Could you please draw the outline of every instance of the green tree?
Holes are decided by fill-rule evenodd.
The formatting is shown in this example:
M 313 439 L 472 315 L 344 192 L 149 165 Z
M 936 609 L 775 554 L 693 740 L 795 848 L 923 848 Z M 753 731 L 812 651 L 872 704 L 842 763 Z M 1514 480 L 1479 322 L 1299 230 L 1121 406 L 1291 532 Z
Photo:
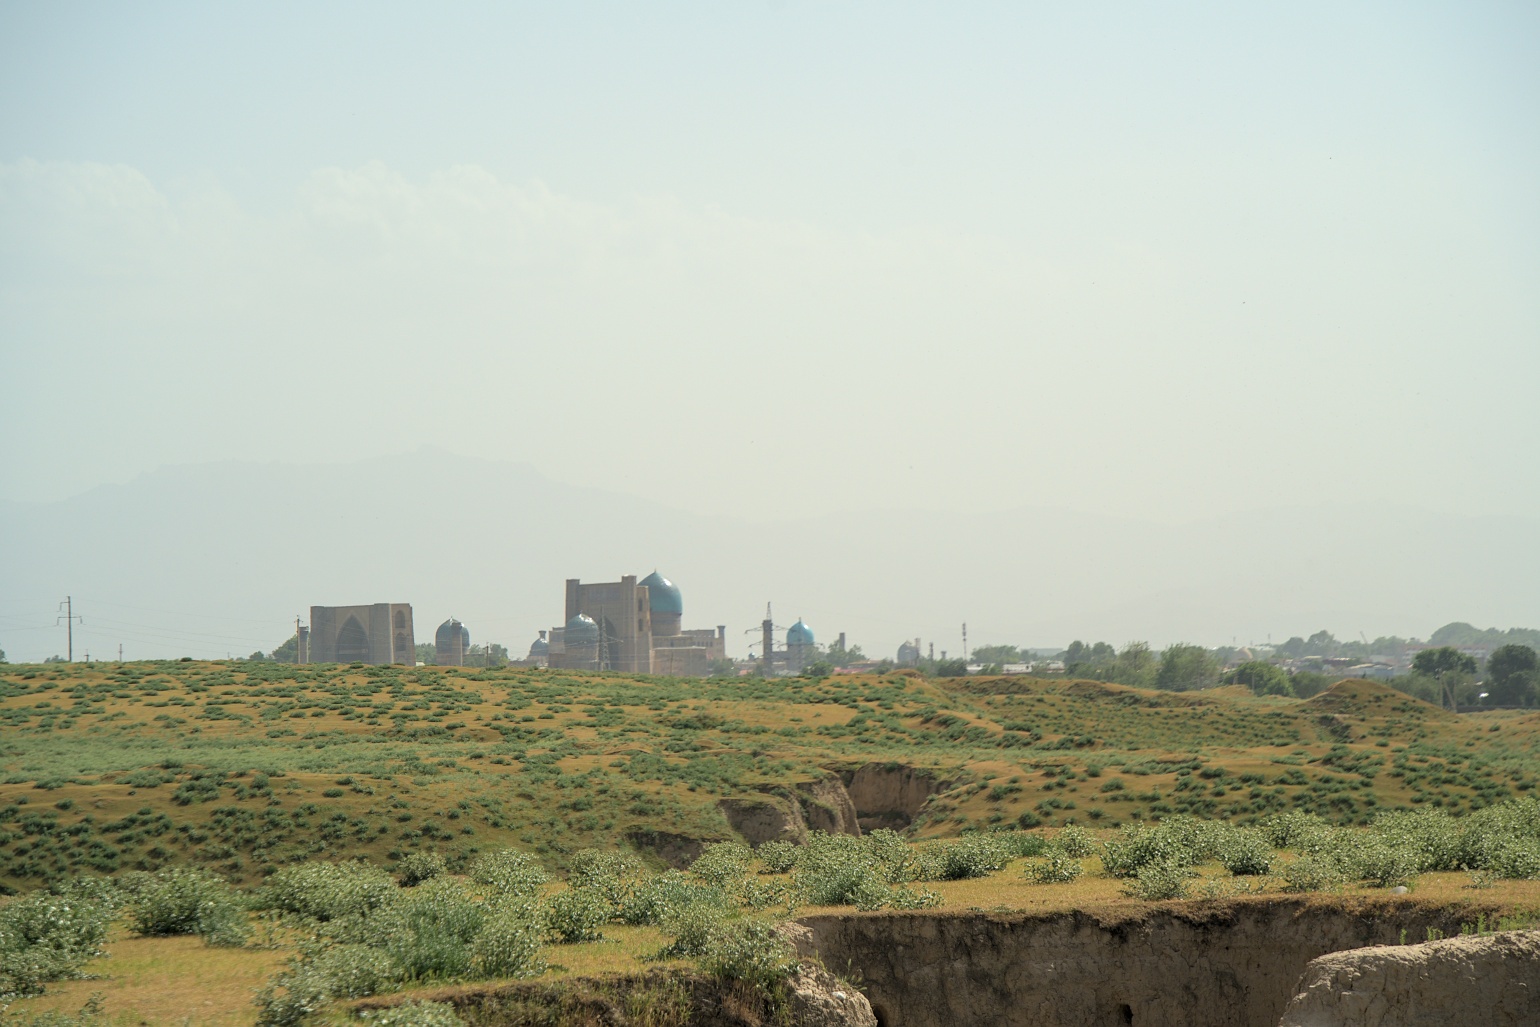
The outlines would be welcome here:
M 431 666 L 436 665 L 437 653 L 436 646 L 432 643 L 419 642 L 415 644 L 415 662 Z
M 1250 661 L 1239 665 L 1228 677 L 1229 682 L 1246 686 L 1258 695 L 1277 695 L 1295 698 L 1295 692 L 1288 674 L 1281 668 L 1262 661 Z
M 1156 687 L 1165 690 L 1178 691 L 1197 690 L 1211 687 L 1218 683 L 1220 670 L 1218 663 L 1207 650 L 1200 646 L 1179 643 L 1169 647 L 1162 653 L 1160 665 L 1155 681 Z
M 1011 645 L 987 645 L 975 648 L 971 655 L 976 662 L 987 665 L 1024 662 L 1019 647 Z
M 1489 697 L 1494 705 L 1529 706 L 1534 704 L 1540 682 L 1540 661 L 1535 650 L 1526 645 L 1506 644 L 1494 651 L 1488 659 L 1486 667 Z
M 297 662 L 298 648 L 298 635 L 293 635 L 285 642 L 271 652 L 270 659 L 276 662 L 292 664 Z
M 1413 672 L 1433 680 L 1438 686 L 1441 702 L 1452 709 L 1456 707 L 1456 689 L 1475 675 L 1477 666 L 1474 658 L 1448 646 L 1419 651 L 1414 658 L 1412 666 Z

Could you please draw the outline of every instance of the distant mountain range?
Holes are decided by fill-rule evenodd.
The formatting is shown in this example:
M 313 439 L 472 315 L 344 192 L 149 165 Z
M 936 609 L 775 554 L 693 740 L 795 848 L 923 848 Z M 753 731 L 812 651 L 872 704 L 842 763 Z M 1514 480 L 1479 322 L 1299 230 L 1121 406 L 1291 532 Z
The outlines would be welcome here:
M 474 641 L 500 641 L 516 652 L 561 618 L 563 579 L 603 580 L 660 569 L 684 590 L 686 627 L 726 624 L 738 649 L 773 600 L 778 624 L 804 617 L 826 642 L 842 631 L 872 654 L 889 655 L 902 639 L 917 637 L 956 654 L 965 620 L 971 644 L 1063 645 L 1074 639 L 1222 642 L 1274 640 L 1327 628 L 1338 636 L 1423 635 L 1452 620 L 1501 625 L 1540 623 L 1540 521 L 1532 517 L 1461 517 L 1427 513 L 1396 502 L 1260 510 L 1174 525 L 1142 520 L 1135 509 L 1091 514 L 1048 508 L 953 513 L 908 511 L 896 502 L 868 512 L 821 514 L 812 496 L 805 518 L 764 522 L 686 513 L 641 499 L 553 482 L 530 468 L 430 451 L 342 464 L 288 465 L 232 462 L 171 467 L 57 502 L 0 504 L 0 646 L 14 659 L 35 659 L 64 649 L 63 627 L 54 628 L 54 602 L 71 593 L 85 621 L 77 630 L 77 654 L 146 656 L 244 654 L 280 644 L 310 605 L 411 601 L 420 641 L 450 614 L 468 623 Z

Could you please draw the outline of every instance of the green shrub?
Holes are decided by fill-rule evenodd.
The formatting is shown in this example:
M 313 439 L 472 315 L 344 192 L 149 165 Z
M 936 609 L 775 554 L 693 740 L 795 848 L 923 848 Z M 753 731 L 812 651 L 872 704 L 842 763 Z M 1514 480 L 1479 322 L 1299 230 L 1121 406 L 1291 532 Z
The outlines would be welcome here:
M 672 936 L 673 941 L 658 954 L 659 958 L 680 957 L 702 957 L 711 950 L 714 940 L 727 920 L 727 912 L 720 908 L 704 905 L 691 905 L 671 913 L 663 925 L 665 932 Z
M 1335 859 L 1325 854 L 1310 854 L 1284 865 L 1280 871 L 1286 891 L 1303 892 L 1334 890 L 1344 883 L 1345 875 Z
M 594 849 L 584 849 L 574 854 L 570 864 L 568 882 L 570 887 L 595 890 L 612 906 L 618 906 L 625 898 L 635 878 L 644 869 L 640 859 L 628 852 Z
M 1049 843 L 1042 835 L 1026 831 L 1007 831 L 995 835 L 1013 858 L 1033 857 L 1043 854 Z M 1066 829 L 1078 831 L 1083 835 L 1089 836 L 1080 829 L 1071 827 Z M 1091 855 L 1092 851 L 1087 851 L 1083 855 Z
M 733 841 L 724 841 L 707 846 L 699 857 L 690 866 L 690 871 L 709 884 L 721 887 L 738 880 L 747 873 L 753 856 L 752 850 L 744 843 Z
M 1052 846 L 1047 851 L 1047 859 L 1026 866 L 1025 874 L 1036 883 L 1046 884 L 1069 883 L 1083 874 L 1083 868 L 1080 862 L 1062 850 Z
M 921 858 L 923 880 L 955 880 L 984 877 L 1003 868 L 1011 857 L 1009 847 L 994 835 L 977 834 L 966 836 L 954 842 L 940 844 L 925 850 Z
M 758 921 L 740 920 L 726 922 L 713 936 L 710 951 L 700 959 L 701 967 L 714 976 L 727 980 L 741 981 L 768 993 L 796 971 L 797 965 L 791 945 L 770 926 Z
M 1328 829 L 1328 825 L 1317 815 L 1298 811 L 1290 811 L 1265 818 L 1260 827 L 1268 842 L 1275 848 L 1302 851 L 1302 844 L 1308 845 L 1309 841 L 1317 837 Z
M 1401 850 L 1415 854 L 1418 872 L 1440 872 L 1461 869 L 1461 828 L 1458 822 L 1442 809 L 1425 808 L 1413 811 L 1401 811 L 1382 814 L 1374 822 L 1372 834 Z
M 256 1001 L 259 1008 L 257 1027 L 299 1027 L 335 999 L 364 997 L 393 989 L 403 977 L 400 969 L 387 954 L 363 945 L 313 946 L 302 951 L 258 993 Z
M 1358 844 L 1337 861 L 1354 876 L 1380 887 L 1412 884 L 1418 875 L 1421 860 L 1418 852 L 1388 839 L 1371 834 L 1358 838 Z
M 1089 832 L 1077 826 L 1071 825 L 1059 830 L 1047 844 L 1074 860 L 1092 856 L 1097 848 Z
M 1238 876 L 1260 876 L 1270 873 L 1273 857 L 1273 850 L 1266 837 L 1259 831 L 1242 828 L 1228 833 L 1217 846 L 1217 860 L 1232 874 Z
M 141 887 L 129 908 L 129 920 L 133 931 L 144 936 L 201 935 L 209 944 L 235 946 L 243 944 L 249 932 L 245 901 L 225 882 L 209 872 L 197 869 L 175 867 L 162 870 Z
M 477 976 L 502 978 L 536 976 L 544 971 L 546 966 L 540 955 L 542 939 L 538 913 L 533 907 L 517 906 L 507 908 L 487 918 L 471 947 L 471 961 Z
M 1102 849 L 1103 865 L 1109 875 L 1115 878 L 1129 878 L 1137 876 L 1141 868 L 1150 865 L 1190 867 L 1199 860 L 1195 850 L 1193 833 L 1186 824 L 1170 825 L 1164 823 L 1158 826 L 1124 825 L 1117 837 L 1104 843 Z
M 1146 901 L 1157 901 L 1184 898 L 1187 894 L 1194 874 L 1189 865 L 1179 862 L 1158 860 L 1142 864 L 1138 869 L 1134 878 L 1126 889 L 1128 894 Z
M 398 865 L 401 886 L 411 888 L 447 873 L 447 860 L 437 852 L 425 853 L 418 852 L 406 855 Z
M 722 908 L 730 907 L 730 900 L 722 889 L 700 884 L 674 870 L 640 879 L 621 903 L 616 915 L 621 922 L 632 925 L 660 925 L 673 915 L 689 906 L 700 905 Z
M 516 850 L 508 849 L 492 853 L 481 854 L 470 864 L 469 875 L 474 882 L 491 888 L 506 896 L 534 896 L 549 879 L 538 860 L 530 854 Z
M 398 894 L 396 883 L 383 869 L 360 861 L 343 863 L 311 862 L 281 868 L 270 877 L 259 895 L 258 903 L 261 908 L 279 910 L 322 922 L 346 916 L 366 914 L 395 900 Z
M 912 889 L 906 886 L 901 885 L 890 889 L 887 898 L 888 906 L 893 909 L 910 910 L 932 908 L 940 905 L 943 899 L 938 893 L 925 889 Z
M 544 909 L 544 923 L 548 935 L 558 943 L 573 943 L 599 940 L 602 936 L 602 926 L 610 920 L 614 912 L 613 908 L 601 894 L 592 889 L 576 888 L 557 893 L 546 901 Z
M 1501 878 L 1509 879 L 1532 880 L 1540 878 L 1540 844 L 1532 840 L 1510 840 L 1488 858 L 1486 868 Z
M 795 879 L 798 889 L 810 904 L 823 906 L 856 905 L 862 908 L 880 908 L 888 893 L 890 887 L 873 865 L 863 862 L 848 862 L 827 858 L 806 862 L 799 868 Z
M 764 843 L 755 852 L 763 867 L 763 872 L 773 874 L 789 873 L 796 865 L 800 852 L 799 847 L 791 842 L 777 840 Z
M 0 1005 L 0 1022 L 9 1027 L 107 1027 L 108 1023 L 105 1017 L 104 996 L 98 992 L 91 995 L 78 1011 L 72 1013 L 56 1010 L 18 1014 L 5 1012 L 4 1005 Z M 6 994 L 0 991 L 0 1004 L 6 1000 Z
M 402 969 L 405 976 L 412 980 L 441 980 L 467 975 L 471 968 L 472 956 L 470 946 L 485 924 L 490 908 L 468 897 L 457 882 L 449 878 L 438 878 L 404 893 L 391 911 L 392 916 L 369 918 L 389 923 L 391 930 L 380 932 L 384 948 Z
M 465 1027 L 465 1022 L 455 1012 L 453 1007 L 445 1003 L 424 1001 L 407 1003 L 382 1010 L 366 1011 L 361 1016 L 362 1021 L 370 1027 Z
M 76 977 L 84 964 L 102 953 L 108 926 L 115 913 L 113 904 L 76 895 L 58 895 L 47 892 L 38 892 L 0 906 L 0 997 L 41 993 L 44 983 Z

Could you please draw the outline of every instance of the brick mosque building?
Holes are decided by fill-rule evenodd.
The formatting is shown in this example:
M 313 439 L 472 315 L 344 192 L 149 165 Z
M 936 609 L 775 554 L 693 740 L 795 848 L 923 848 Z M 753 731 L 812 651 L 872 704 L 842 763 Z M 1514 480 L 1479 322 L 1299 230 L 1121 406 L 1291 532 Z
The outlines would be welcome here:
M 615 670 L 629 673 L 680 676 L 707 676 L 713 662 L 726 656 L 725 625 L 711 629 L 682 629 L 683 601 L 679 588 L 656 571 L 641 580 L 630 574 L 616 582 L 586 583 L 568 578 L 566 585 L 564 621 L 531 646 L 530 659 L 554 668 Z

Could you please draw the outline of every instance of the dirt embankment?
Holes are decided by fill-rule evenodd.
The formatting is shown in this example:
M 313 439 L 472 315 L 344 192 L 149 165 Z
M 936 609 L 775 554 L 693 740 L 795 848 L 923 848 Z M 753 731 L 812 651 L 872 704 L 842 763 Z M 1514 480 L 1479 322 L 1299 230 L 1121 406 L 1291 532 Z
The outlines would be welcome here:
M 870 763 L 854 770 L 841 773 L 841 779 L 863 830 L 885 828 L 901 830 L 909 826 L 931 796 L 945 790 L 951 784 L 942 780 L 933 772 L 896 763 Z
M 1540 1023 L 1540 931 L 1515 931 L 1486 936 L 1459 937 L 1405 946 L 1382 946 L 1332 953 L 1309 963 L 1281 1020 L 1280 1027 L 1441 1027 L 1453 1023 L 1471 1027 L 1521 1027 Z
M 1057 1027 L 1136 1025 L 1140 1027 L 1276 1027 L 1308 962 L 1323 954 L 1372 945 L 1422 939 L 1430 927 L 1451 935 L 1477 914 L 1473 907 L 1433 907 L 1406 900 L 1345 900 L 1336 904 L 1272 898 L 1135 908 L 1101 915 L 1085 912 L 1044 915 L 935 914 L 835 915 L 803 917 L 798 945 L 805 955 L 817 954 L 831 970 L 860 983 L 883 1027 L 944 1027 L 964 1023 Z

